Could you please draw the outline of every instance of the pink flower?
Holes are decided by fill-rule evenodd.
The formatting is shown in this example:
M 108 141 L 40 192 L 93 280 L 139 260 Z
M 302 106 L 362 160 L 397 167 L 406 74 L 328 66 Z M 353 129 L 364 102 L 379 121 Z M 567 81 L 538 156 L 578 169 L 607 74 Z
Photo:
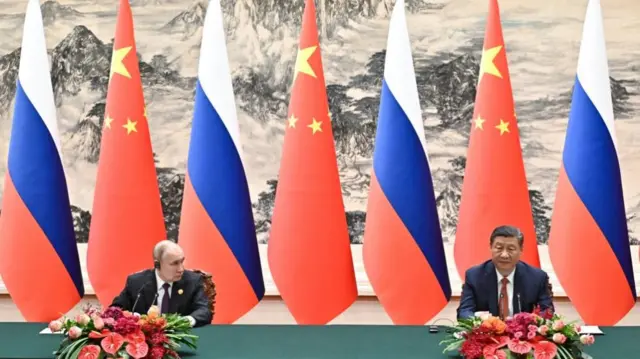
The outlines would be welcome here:
M 115 325 L 115 319 L 111 318 L 103 318 L 103 320 L 104 324 L 111 327 Z
M 507 357 L 506 352 L 505 352 L 502 350 L 497 350 L 492 354 L 487 355 L 483 353 L 483 355 L 484 359 L 507 359 Z
M 558 320 L 552 324 L 552 328 L 554 331 L 558 331 L 564 328 L 565 325 L 564 324 L 562 320 Z
M 126 350 L 127 354 L 132 357 L 138 359 L 147 356 L 149 350 L 149 346 L 146 342 L 142 342 L 140 343 L 130 343 L 126 346 Z
M 544 336 L 546 336 L 549 329 L 547 325 L 543 325 L 538 328 L 538 333 Z
M 531 332 L 535 332 L 533 333 L 537 332 L 538 327 L 535 325 L 529 325 L 528 327 L 528 331 Z
M 79 314 L 75 317 L 75 321 L 79 324 L 83 326 L 87 325 L 90 321 L 91 320 L 89 316 L 87 314 L 81 313 L 83 314 Z
M 95 345 L 88 345 L 84 347 L 83 347 L 79 353 L 78 358 L 81 359 L 98 359 L 101 351 L 99 346 Z
M 523 336 L 523 333 L 520 331 L 514 333 L 514 338 L 519 339 Z
M 59 332 L 62 328 L 63 324 L 62 322 L 58 320 L 54 320 L 49 323 L 48 327 L 51 331 L 52 332 Z
M 580 337 L 580 342 L 585 345 L 592 345 L 595 341 L 595 337 L 594 339 L 593 335 L 583 335 L 581 336 Z
M 482 351 L 482 354 L 485 358 L 494 355 L 497 350 L 497 345 L 491 344 L 489 344 L 485 346 Z
M 74 326 L 69 329 L 68 334 L 69 338 L 73 339 L 77 339 L 82 333 L 82 329 L 76 326 Z
M 107 353 L 114 355 L 118 352 L 124 343 L 124 338 L 120 334 L 111 332 L 104 338 L 102 339 L 101 344 L 102 349 Z
M 557 333 L 553 335 L 552 339 L 555 343 L 560 344 L 561 344 L 565 343 L 566 339 L 566 337 L 564 334 L 560 333 Z
M 529 343 L 530 342 L 513 340 L 509 342 L 508 347 L 512 352 L 519 354 L 525 354 L 529 353 L 532 349 L 532 345 Z
M 581 326 L 577 324 L 573 324 L 573 327 L 576 333 L 579 333 L 581 330 Z
M 104 327 L 104 321 L 100 316 L 96 315 L 95 314 L 92 318 L 94 326 L 96 330 L 102 330 Z
M 542 341 L 534 345 L 534 359 L 554 359 L 557 354 L 557 347 L 554 343 L 547 341 Z
M 532 340 L 536 336 L 536 332 L 534 331 L 530 331 L 529 333 L 528 331 L 527 338 L 528 340 Z

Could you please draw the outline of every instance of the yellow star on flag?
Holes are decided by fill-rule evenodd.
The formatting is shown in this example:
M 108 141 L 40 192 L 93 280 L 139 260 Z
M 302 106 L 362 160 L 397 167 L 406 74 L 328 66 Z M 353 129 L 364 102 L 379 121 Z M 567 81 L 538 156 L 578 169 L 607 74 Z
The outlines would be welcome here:
M 489 74 L 497 77 L 502 79 L 502 75 L 496 66 L 494 62 L 496 57 L 502 49 L 501 45 L 488 49 L 484 50 L 483 51 L 480 67 L 480 71 L 478 83 L 482 80 L 484 73 Z
M 290 128 L 295 128 L 295 125 L 298 120 L 293 114 L 292 114 L 288 120 L 288 124 Z
M 312 120 L 312 124 L 308 125 L 308 127 L 312 129 L 313 132 L 311 133 L 315 134 L 317 132 L 322 132 L 322 128 L 321 127 L 322 121 L 318 122 L 314 117 Z
M 110 129 L 111 127 L 111 123 L 113 122 L 113 118 L 111 118 L 108 114 L 105 119 L 104 125 L 105 127 Z
M 137 122 L 137 121 L 135 122 L 131 121 L 128 117 L 127 120 L 127 124 L 123 125 L 124 128 L 127 129 L 127 134 L 129 134 L 132 132 L 137 132 L 136 126 Z
M 303 49 L 299 49 L 297 55 L 295 66 L 294 81 L 297 77 L 298 73 L 303 73 L 313 77 L 313 78 L 317 78 L 317 77 L 312 67 L 309 63 L 309 59 L 316 50 L 318 46 L 312 46 Z
M 483 130 L 483 124 L 486 120 L 481 118 L 479 115 L 477 118 L 473 120 L 475 124 L 475 128 Z
M 113 50 L 112 57 L 110 73 L 110 80 L 115 72 L 116 73 L 130 79 L 131 76 L 123 62 L 124 58 L 128 55 L 132 48 L 131 46 Z
M 509 126 L 509 122 L 504 122 L 501 118 L 500 120 L 500 124 L 496 126 L 495 127 L 500 130 L 500 135 L 502 135 L 506 132 L 510 132 L 508 126 Z
M 147 108 L 145 105 L 144 110 L 144 114 L 143 114 L 145 118 L 149 117 L 147 115 Z

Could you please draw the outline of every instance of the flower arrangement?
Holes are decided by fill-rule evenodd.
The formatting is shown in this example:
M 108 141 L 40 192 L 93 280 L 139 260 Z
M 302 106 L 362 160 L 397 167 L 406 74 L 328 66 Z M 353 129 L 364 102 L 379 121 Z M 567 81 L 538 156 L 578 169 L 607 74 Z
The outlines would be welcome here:
M 198 337 L 190 333 L 191 327 L 188 319 L 175 314 L 161 315 L 159 309 L 153 305 L 145 315 L 133 314 L 116 307 L 110 307 L 103 311 L 90 307 L 85 308 L 83 312 L 72 319 L 64 318 L 49 323 L 49 328 L 53 333 L 60 332 L 65 336 L 59 347 L 54 353 L 55 357 L 59 359 L 76 358 L 82 359 L 123 358 L 142 358 L 157 359 L 180 358 L 176 351 L 183 344 L 195 350 Z
M 466 359 L 555 359 L 580 359 L 586 356 L 582 350 L 583 346 L 593 344 L 595 340 L 592 335 L 580 335 L 580 326 L 573 323 L 565 323 L 561 317 L 549 311 L 541 312 L 538 307 L 533 313 L 519 313 L 503 321 L 496 317 L 486 314 L 467 319 L 459 320 L 458 325 L 452 328 L 454 333 L 439 344 L 446 345 L 444 352 L 458 351 Z

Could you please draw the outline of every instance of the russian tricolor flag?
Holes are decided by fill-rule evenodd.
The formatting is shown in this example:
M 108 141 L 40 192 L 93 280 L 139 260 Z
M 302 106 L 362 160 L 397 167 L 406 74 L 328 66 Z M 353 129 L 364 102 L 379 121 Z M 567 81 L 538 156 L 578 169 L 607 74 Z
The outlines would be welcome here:
M 412 324 L 421 325 L 430 320 L 446 306 L 451 296 L 451 291 L 427 152 L 422 118 L 405 15 L 404 0 L 398 0 L 395 5 L 390 23 L 374 154 L 363 248 L 363 258 L 365 269 L 371 284 L 384 309 L 395 324 Z
M 212 0 L 209 5 L 204 23 L 192 126 L 179 236 L 179 243 L 185 252 L 187 266 L 211 273 L 217 289 L 216 308 L 213 323 L 233 323 L 254 307 L 262 298 L 265 292 L 248 184 L 241 156 L 240 136 L 231 77 L 226 48 L 222 13 L 219 0 Z
M 85 295 L 71 212 L 67 185 L 62 163 L 54 99 L 50 75 L 45 37 L 39 1 L 30 0 L 27 5 L 11 135 L 8 158 L 8 170 L 6 175 L 0 220 L 0 274 L 14 302 L 27 321 L 44 322 L 56 319 L 71 310 Z
M 587 8 L 577 72 L 559 177 L 549 242 L 550 257 L 556 274 L 572 303 L 586 324 L 592 325 L 613 326 L 629 312 L 636 302 L 636 292 L 631 257 L 616 139 L 604 33 L 599 0 L 590 0 Z

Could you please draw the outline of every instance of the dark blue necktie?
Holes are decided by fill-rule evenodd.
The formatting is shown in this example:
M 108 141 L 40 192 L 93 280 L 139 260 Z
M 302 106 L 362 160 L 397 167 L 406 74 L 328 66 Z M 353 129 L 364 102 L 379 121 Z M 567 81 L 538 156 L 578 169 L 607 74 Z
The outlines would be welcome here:
M 169 310 L 169 299 L 170 301 L 169 294 L 169 290 L 170 284 L 168 283 L 164 283 L 162 287 L 164 291 L 163 297 L 161 305 L 161 313 L 164 314 L 168 312 Z

